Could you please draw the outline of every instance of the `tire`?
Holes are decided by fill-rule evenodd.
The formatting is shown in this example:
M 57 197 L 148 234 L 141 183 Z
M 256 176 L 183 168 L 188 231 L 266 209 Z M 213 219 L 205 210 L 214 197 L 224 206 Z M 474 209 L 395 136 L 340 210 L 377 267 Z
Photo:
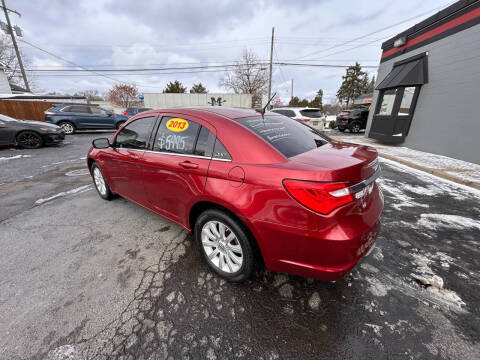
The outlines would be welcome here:
M 114 195 L 107 183 L 99 166 L 94 162 L 91 167 L 91 173 L 95 187 L 99 196 L 105 200 L 109 201 L 113 199 Z
M 62 128 L 66 135 L 70 135 L 74 134 L 76 129 L 74 124 L 68 121 L 62 121 L 57 124 Z
M 34 149 L 43 146 L 43 140 L 41 136 L 37 133 L 33 131 L 22 131 L 17 135 L 16 140 L 18 145 L 23 148 L 30 149 Z
M 342 127 L 338 127 L 338 129 L 340 132 L 344 132 L 345 130 L 346 129 Z
M 197 218 L 194 229 L 194 237 L 206 261 L 210 268 L 227 281 L 237 283 L 245 281 L 251 277 L 256 267 L 256 258 L 248 235 L 241 224 L 235 219 L 225 212 L 217 209 L 211 209 L 205 211 Z
M 116 126 L 117 131 L 126 121 L 119 121 Z
M 355 133 L 359 133 L 361 129 L 361 124 L 358 122 L 353 122 L 350 126 L 349 128 L 350 132 Z

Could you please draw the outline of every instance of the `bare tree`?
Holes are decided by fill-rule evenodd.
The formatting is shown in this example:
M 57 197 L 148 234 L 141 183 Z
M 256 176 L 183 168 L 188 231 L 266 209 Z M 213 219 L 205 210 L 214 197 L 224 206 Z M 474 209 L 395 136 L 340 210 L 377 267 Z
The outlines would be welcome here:
M 24 83 L 14 48 L 10 37 L 4 34 L 0 34 L 0 61 L 4 66 L 4 71 L 6 75 L 9 82 L 10 83 L 23 87 Z M 28 67 L 30 64 L 29 58 L 20 50 L 23 62 L 25 67 Z M 30 87 L 32 87 L 33 80 L 31 74 L 27 74 Z
M 236 93 L 239 94 L 243 93 L 252 95 L 252 104 L 254 107 L 261 104 L 262 95 L 266 92 L 266 89 L 268 78 L 265 65 L 261 63 L 260 59 L 250 50 L 246 49 L 243 54 L 242 59 L 232 71 L 228 72 L 220 82 L 220 86 L 232 90 Z
M 138 89 L 134 86 L 126 84 L 118 84 L 113 86 L 113 87 L 108 93 L 108 100 L 113 104 L 117 106 L 125 107 L 126 108 L 132 106 L 137 106 L 141 105 L 141 100 L 138 99 Z

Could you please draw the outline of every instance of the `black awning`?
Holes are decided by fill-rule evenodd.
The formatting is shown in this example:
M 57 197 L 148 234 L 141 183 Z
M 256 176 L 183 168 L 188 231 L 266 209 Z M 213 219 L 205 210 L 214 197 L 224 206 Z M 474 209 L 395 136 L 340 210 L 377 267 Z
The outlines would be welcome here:
M 423 85 L 428 82 L 427 73 L 427 56 L 423 55 L 421 57 L 417 56 L 413 58 L 405 60 L 395 64 L 392 70 L 376 88 L 376 90 L 381 90 L 403 86 Z

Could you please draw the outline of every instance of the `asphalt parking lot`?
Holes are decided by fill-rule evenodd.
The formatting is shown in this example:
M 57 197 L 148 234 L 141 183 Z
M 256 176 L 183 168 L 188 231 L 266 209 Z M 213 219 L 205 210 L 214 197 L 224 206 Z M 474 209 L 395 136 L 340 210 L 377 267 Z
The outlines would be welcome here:
M 240 285 L 227 284 L 208 270 L 190 236 L 181 228 L 121 198 L 108 202 L 101 200 L 91 185 L 84 158 L 92 139 L 101 136 L 97 132 L 68 136 L 63 146 L 32 150 L 0 149 L 0 295 L 0 359 L 224 359 L 228 358 L 295 359 L 478 359 L 480 347 L 480 196 L 477 192 L 386 160 L 382 161 L 383 177 L 380 182 L 385 198 L 382 228 L 375 250 L 343 279 L 335 282 L 320 281 L 264 271 L 258 272 L 251 281 Z

